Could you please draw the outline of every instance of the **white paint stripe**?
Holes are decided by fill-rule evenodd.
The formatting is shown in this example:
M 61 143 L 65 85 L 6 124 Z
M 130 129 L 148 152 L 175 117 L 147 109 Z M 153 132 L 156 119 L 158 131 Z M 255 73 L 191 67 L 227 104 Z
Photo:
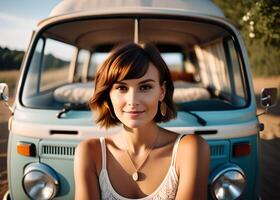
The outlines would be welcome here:
M 112 128 L 107 130 L 96 127 L 90 126 L 84 126 L 62 125 L 36 124 L 32 123 L 28 123 L 14 120 L 12 124 L 12 133 L 18 135 L 28 137 L 44 139 L 61 139 L 78 140 L 82 140 L 87 138 L 103 136 L 109 135 L 117 132 L 121 127 Z M 192 134 L 196 131 L 217 130 L 217 134 L 201 135 L 206 139 L 223 139 L 236 138 L 248 136 L 258 134 L 259 130 L 257 120 L 256 120 L 245 123 L 236 124 L 228 125 L 220 125 L 200 127 L 164 127 L 175 132 L 182 134 Z M 58 134 L 50 134 L 50 130 L 78 131 L 78 135 Z

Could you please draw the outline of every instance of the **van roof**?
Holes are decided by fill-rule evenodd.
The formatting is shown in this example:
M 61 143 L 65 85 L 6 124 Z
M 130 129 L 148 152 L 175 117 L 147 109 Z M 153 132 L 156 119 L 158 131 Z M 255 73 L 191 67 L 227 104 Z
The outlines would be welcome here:
M 77 0 L 64 0 L 55 7 L 50 14 L 49 17 L 53 17 L 57 16 L 73 14 L 80 14 L 84 15 L 85 13 L 89 14 L 98 12 L 99 13 L 115 13 L 120 12 L 124 13 L 126 12 L 130 13 L 135 11 L 136 12 L 147 12 L 156 10 L 161 11 L 168 11 L 168 13 L 176 14 L 176 12 L 185 12 L 198 14 L 215 16 L 224 18 L 224 15 L 220 8 L 214 4 L 211 0 L 132 0 Z

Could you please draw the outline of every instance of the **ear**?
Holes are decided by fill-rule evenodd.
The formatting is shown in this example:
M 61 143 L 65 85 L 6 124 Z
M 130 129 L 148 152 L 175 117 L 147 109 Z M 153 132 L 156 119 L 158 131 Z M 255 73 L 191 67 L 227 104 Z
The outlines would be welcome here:
M 160 101 L 163 101 L 166 93 L 166 81 L 164 81 L 162 85 L 160 85 L 161 90 L 160 97 Z

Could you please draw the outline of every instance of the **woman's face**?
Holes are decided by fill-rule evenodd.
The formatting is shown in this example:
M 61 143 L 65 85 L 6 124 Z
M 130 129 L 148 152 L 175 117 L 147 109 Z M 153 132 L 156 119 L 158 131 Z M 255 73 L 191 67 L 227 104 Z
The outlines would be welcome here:
M 148 69 L 146 73 L 143 77 L 135 79 L 125 80 L 118 82 L 114 83 L 110 92 L 110 97 L 113 107 L 115 114 L 120 121 L 127 127 L 132 128 L 139 128 L 144 126 L 152 122 L 158 110 L 158 103 L 164 99 L 165 91 L 165 85 L 160 85 L 159 78 L 159 73 L 155 66 L 150 63 Z

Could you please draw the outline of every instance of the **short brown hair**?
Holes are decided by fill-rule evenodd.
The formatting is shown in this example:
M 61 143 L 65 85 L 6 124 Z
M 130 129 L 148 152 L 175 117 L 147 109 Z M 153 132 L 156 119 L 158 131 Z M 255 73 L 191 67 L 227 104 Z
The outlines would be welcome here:
M 96 122 L 102 127 L 108 128 L 119 124 L 120 122 L 116 116 L 113 109 L 109 94 L 112 87 L 115 82 L 130 79 L 139 78 L 145 75 L 148 69 L 150 62 L 158 69 L 161 86 L 165 81 L 166 89 L 165 96 L 163 100 L 166 104 L 167 109 L 165 116 L 162 116 L 159 110 L 159 105 L 158 107 L 158 111 L 154 119 L 157 122 L 166 122 L 176 117 L 176 111 L 173 99 L 174 85 L 168 68 L 161 56 L 160 53 L 154 45 L 148 43 L 141 45 L 133 43 L 128 43 L 119 46 L 111 51 L 109 56 L 100 67 L 97 72 L 96 77 L 95 90 L 93 95 L 89 102 L 89 105 L 92 110 L 98 112 L 98 116 Z

